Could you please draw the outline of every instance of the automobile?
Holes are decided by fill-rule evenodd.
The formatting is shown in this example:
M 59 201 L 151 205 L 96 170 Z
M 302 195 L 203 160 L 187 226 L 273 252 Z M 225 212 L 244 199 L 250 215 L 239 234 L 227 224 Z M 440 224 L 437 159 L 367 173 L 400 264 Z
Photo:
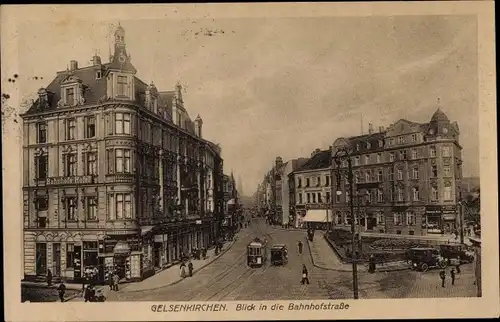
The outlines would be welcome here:
M 444 257 L 441 256 L 439 249 L 434 248 L 418 247 L 407 249 L 406 256 L 407 260 L 411 262 L 411 269 L 419 271 L 426 272 L 430 268 L 446 268 L 447 262 Z
M 474 260 L 474 255 L 470 252 L 466 250 L 466 248 L 461 245 L 440 245 L 440 252 L 442 256 L 443 257 L 450 260 L 457 259 L 461 264 L 464 263 L 472 263 Z
M 270 249 L 271 264 L 275 266 L 284 266 L 288 261 L 288 251 L 286 245 L 282 244 L 274 244 Z

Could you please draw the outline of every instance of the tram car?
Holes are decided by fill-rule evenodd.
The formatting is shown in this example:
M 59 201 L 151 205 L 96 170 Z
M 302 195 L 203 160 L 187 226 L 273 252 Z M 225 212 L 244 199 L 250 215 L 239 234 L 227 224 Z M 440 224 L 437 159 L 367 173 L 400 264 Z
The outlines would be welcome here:
M 262 240 L 256 237 L 253 241 L 248 244 L 247 249 L 247 265 L 250 267 L 259 267 L 263 266 L 267 259 L 268 244 L 266 240 Z
M 282 244 L 274 244 L 270 249 L 271 264 L 274 266 L 283 266 L 287 264 L 288 262 L 288 251 L 286 245 Z

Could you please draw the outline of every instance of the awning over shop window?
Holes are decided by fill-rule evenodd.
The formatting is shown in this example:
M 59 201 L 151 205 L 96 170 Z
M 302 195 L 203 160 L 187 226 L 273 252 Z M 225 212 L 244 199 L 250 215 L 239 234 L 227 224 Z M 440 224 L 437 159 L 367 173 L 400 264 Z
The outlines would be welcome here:
M 315 210 L 310 209 L 312 210 L 307 210 L 305 217 L 302 218 L 302 221 L 307 222 L 331 222 L 333 217 L 332 218 L 332 214 L 331 210 L 321 209 L 313 209 Z
M 154 226 L 142 226 L 141 229 L 141 235 L 145 235 L 146 234 L 152 230 Z
M 113 253 L 116 254 L 126 254 L 130 253 L 131 250 L 129 245 L 127 242 L 123 241 L 118 241 L 113 249 Z

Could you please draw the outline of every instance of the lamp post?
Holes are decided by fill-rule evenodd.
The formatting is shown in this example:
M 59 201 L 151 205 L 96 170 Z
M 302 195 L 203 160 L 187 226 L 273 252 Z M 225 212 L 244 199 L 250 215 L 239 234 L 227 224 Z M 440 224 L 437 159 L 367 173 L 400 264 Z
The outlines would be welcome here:
M 349 185 L 350 206 L 351 218 L 351 229 L 352 239 L 351 244 L 352 252 L 352 258 L 353 284 L 353 295 L 354 299 L 358 299 L 358 287 L 357 264 L 357 242 L 355 224 L 354 199 L 353 176 L 351 156 L 350 151 L 346 148 L 339 148 L 336 152 L 333 158 L 336 165 L 338 174 L 337 179 L 337 189 L 336 194 L 340 196 L 343 193 L 340 189 L 340 184 L 341 164 L 342 160 L 346 160 L 348 165 L 347 173 L 347 177 Z

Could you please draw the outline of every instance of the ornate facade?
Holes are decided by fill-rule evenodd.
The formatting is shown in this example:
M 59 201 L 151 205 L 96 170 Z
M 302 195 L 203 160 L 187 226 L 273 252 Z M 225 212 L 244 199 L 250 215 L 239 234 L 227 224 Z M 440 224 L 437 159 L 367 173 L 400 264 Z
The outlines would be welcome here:
M 368 135 L 336 139 L 333 148 L 334 155 L 337 147 L 349 147 L 352 152 L 352 159 L 354 183 L 356 220 L 361 231 L 392 234 L 423 235 L 434 233 L 450 232 L 459 228 L 459 217 L 457 211 L 457 203 L 460 198 L 460 187 L 462 175 L 462 159 L 458 124 L 451 121 L 439 108 L 428 123 L 417 123 L 402 119 L 386 128 L 381 128 L 375 133 L 371 127 Z M 342 193 L 334 198 L 334 224 L 338 226 L 349 225 L 351 220 L 349 207 L 348 182 L 344 176 L 337 188 Z M 345 159 L 341 166 L 344 170 L 348 167 Z
M 194 247 L 209 247 L 217 237 L 223 214 L 223 164 L 220 147 L 204 139 L 202 135 L 203 121 L 199 116 L 192 122 L 183 104 L 182 87 L 178 84 L 173 91 L 158 91 L 153 83 L 148 85 L 139 79 L 126 49 L 125 31 L 120 25 L 115 32 L 115 47 L 108 63 L 102 63 L 99 56 L 94 56 L 92 65 L 80 68 L 76 61 L 71 61 L 69 70 L 59 72 L 49 86 L 38 91 L 38 98 L 23 116 L 23 147 L 24 245 L 25 276 L 45 275 L 50 268 L 53 275 L 73 279 L 79 279 L 86 267 L 98 267 L 102 276 L 107 266 L 116 266 L 123 278 L 142 279 L 179 260 L 181 252 L 187 253 Z

